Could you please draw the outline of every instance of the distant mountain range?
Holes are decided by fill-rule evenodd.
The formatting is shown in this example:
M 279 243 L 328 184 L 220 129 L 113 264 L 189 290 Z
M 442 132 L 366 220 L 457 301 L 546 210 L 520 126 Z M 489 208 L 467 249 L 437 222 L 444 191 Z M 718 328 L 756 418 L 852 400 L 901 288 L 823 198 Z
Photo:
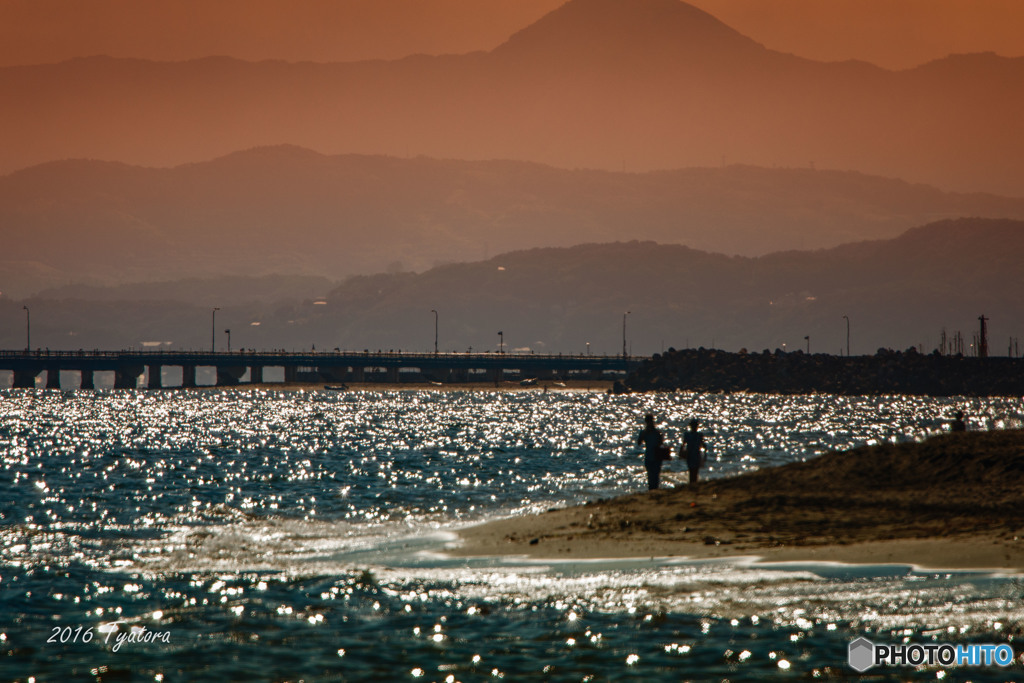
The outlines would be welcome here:
M 0 173 L 67 158 L 96 158 L 149 166 L 167 166 L 212 158 L 250 147 L 288 143 L 321 151 L 484 160 L 499 158 L 532 161 L 567 168 L 595 168 L 633 171 L 728 164 L 843 169 L 931 184 L 941 188 L 1024 196 L 1024 87 L 1024 59 L 982 54 L 952 56 L 906 71 L 892 72 L 860 62 L 820 63 L 769 50 L 694 7 L 675 0 L 571 0 L 491 51 L 462 55 L 337 64 L 250 62 L 218 57 L 175 63 L 92 57 L 57 64 L 0 68 Z
M 358 349 L 433 350 L 434 310 L 438 310 L 439 347 L 446 350 L 497 350 L 499 330 L 508 349 L 571 353 L 621 353 L 625 312 L 625 332 L 631 353 L 646 355 L 672 346 L 752 350 L 811 348 L 812 352 L 838 353 L 845 349 L 848 316 L 853 354 L 873 354 L 878 347 L 936 349 L 943 329 L 951 340 L 959 331 L 969 354 L 979 316 L 987 315 L 992 355 L 1006 355 L 1012 339 L 1024 338 L 1024 300 L 1018 290 L 1024 279 L 1024 221 L 963 219 L 915 228 L 894 239 L 859 242 L 821 251 L 785 252 L 754 258 L 713 254 L 681 246 L 640 241 L 518 251 L 475 262 L 439 266 L 421 274 L 395 273 L 353 277 L 320 297 L 262 302 L 236 297 L 217 314 L 217 344 L 224 343 L 223 329 L 232 329 L 235 348 Z M 211 299 L 153 301 L 147 294 L 132 298 L 124 289 L 122 300 L 92 295 L 92 300 L 30 298 L 34 345 L 53 348 L 118 348 L 153 341 L 169 342 L 176 348 L 209 348 Z M 24 343 L 21 302 L 0 297 L 0 348 L 17 348 Z M 194 282 L 181 291 L 195 294 Z
M 65 295 L 93 297 L 77 286 L 129 283 L 140 292 L 162 291 L 134 283 L 226 276 L 247 277 L 282 273 L 339 281 L 352 274 L 428 269 L 441 263 L 478 260 L 510 250 L 634 239 L 680 244 L 705 251 L 751 256 L 789 249 L 818 249 L 861 240 L 893 237 L 908 228 L 943 218 L 966 216 L 1024 218 L 1024 199 L 942 192 L 933 188 L 854 173 L 736 166 L 643 173 L 562 170 L 531 163 L 499 161 L 474 162 L 345 155 L 327 156 L 294 147 L 252 149 L 213 161 L 163 170 L 92 161 L 53 162 L 0 177 L 0 219 L 5 244 L 0 256 L 0 293 L 19 298 L 49 287 L 66 286 Z M 260 301 L 277 299 L 269 280 L 245 292 Z M 302 290 L 286 285 L 280 294 L 295 295 Z M 209 296 L 234 297 L 228 287 Z
M 46 300 L 70 300 L 96 302 L 151 302 L 157 305 L 168 302 L 185 302 L 201 306 L 220 306 L 263 305 L 321 298 L 337 286 L 337 282 L 322 277 L 308 276 L 265 275 L 261 276 L 227 276 L 143 282 L 115 286 L 71 285 L 40 291 L 34 298 Z

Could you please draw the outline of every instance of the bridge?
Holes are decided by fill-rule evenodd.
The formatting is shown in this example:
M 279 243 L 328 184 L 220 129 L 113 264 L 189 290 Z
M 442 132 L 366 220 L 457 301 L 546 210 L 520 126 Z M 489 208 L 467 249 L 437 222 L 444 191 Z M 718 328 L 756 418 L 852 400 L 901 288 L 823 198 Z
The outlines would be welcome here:
M 639 358 L 619 356 L 482 353 L 418 353 L 354 351 L 312 352 L 261 351 L 213 352 L 183 351 L 0 351 L 0 369 L 13 373 L 13 388 L 34 388 L 38 384 L 51 389 L 61 389 L 61 373 L 80 373 L 80 389 L 95 389 L 97 372 L 113 373 L 113 388 L 132 389 L 142 387 L 156 389 L 164 387 L 164 368 L 181 368 L 181 381 L 173 387 L 195 388 L 197 368 L 212 368 L 215 372 L 214 386 L 233 386 L 264 383 L 265 371 L 270 368 L 283 368 L 284 383 L 458 383 L 576 379 L 595 380 L 619 377 L 639 362 Z

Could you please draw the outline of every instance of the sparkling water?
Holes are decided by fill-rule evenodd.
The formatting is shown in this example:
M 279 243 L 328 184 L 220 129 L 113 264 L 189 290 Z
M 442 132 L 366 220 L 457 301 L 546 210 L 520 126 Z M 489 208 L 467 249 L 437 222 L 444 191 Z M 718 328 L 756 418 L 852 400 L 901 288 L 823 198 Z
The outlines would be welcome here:
M 955 409 L 966 410 L 975 429 L 1022 428 L 1024 403 L 1021 399 L 956 399 L 683 393 L 616 397 L 585 392 L 42 391 L 0 391 L 0 675 L 3 679 L 258 680 L 677 680 L 848 677 L 847 644 L 861 635 L 880 642 L 1016 643 L 1024 629 L 1021 578 L 978 572 L 927 572 L 909 568 L 652 559 L 551 562 L 513 558 L 452 558 L 443 553 L 461 525 L 645 489 L 646 480 L 635 440 L 645 412 L 654 412 L 671 443 L 679 443 L 687 421 L 696 416 L 711 433 L 708 478 L 722 477 L 866 444 L 920 439 L 945 429 Z M 1011 668 L 871 670 L 881 678 L 1003 680 L 1024 674 L 1020 653 Z

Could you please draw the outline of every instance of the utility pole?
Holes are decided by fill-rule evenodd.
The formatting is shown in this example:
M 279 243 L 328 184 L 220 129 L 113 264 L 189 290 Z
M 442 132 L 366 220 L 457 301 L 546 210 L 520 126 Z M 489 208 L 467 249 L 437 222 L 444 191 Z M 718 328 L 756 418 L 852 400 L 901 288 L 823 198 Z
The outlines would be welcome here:
M 216 328 L 215 320 L 216 312 L 221 309 L 217 307 L 212 308 L 211 325 L 211 353 L 215 353 L 215 326 Z
M 23 305 L 23 309 L 25 310 L 26 314 L 26 352 L 29 352 L 31 348 L 30 335 L 30 311 L 27 305 Z
M 843 316 L 846 322 L 846 356 L 849 357 L 850 355 L 850 321 L 848 315 Z
M 623 341 L 623 359 L 626 359 L 628 356 L 627 349 L 626 326 L 626 320 L 631 311 L 626 311 L 623 315 L 622 335 Z
M 432 308 L 431 311 L 435 317 L 435 331 L 434 350 L 434 354 L 437 355 L 438 353 L 438 311 Z
M 986 322 L 989 320 L 983 315 L 979 317 L 980 327 L 978 353 L 978 358 L 988 358 L 988 350 L 987 327 Z

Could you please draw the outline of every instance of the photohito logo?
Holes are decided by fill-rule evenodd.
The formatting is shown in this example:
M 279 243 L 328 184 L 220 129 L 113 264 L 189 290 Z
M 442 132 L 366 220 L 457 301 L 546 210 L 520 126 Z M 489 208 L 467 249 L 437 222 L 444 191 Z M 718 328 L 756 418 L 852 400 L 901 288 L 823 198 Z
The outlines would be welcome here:
M 848 662 L 850 667 L 861 673 L 875 666 L 917 666 L 921 665 L 962 666 L 1007 666 L 1014 661 L 1014 652 L 1011 646 L 1007 645 L 980 644 L 956 645 L 944 643 L 881 645 L 875 644 L 861 636 L 849 644 L 848 653 Z

